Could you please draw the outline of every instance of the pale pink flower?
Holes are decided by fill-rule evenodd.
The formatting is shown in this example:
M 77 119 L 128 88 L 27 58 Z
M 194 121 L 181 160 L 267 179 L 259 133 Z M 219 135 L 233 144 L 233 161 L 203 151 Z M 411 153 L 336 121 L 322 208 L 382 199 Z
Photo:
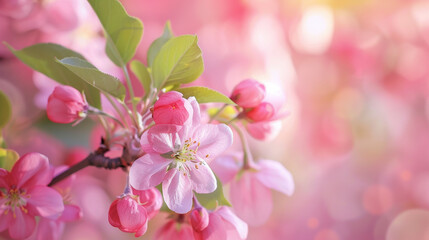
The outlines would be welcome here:
M 246 79 L 237 84 L 233 90 L 230 98 L 238 105 L 241 107 L 245 108 L 249 108 L 258 106 L 262 101 L 265 97 L 265 86 L 255 80 L 251 79 Z
M 64 207 L 61 195 L 53 189 L 46 186 L 52 180 L 52 172 L 49 166 L 48 158 L 38 153 L 31 153 L 23 156 L 17 161 L 10 172 L 0 168 L 0 216 L 0 232 L 9 229 L 9 235 L 14 239 L 23 239 L 29 237 L 34 230 L 36 225 L 35 216 L 39 216 L 52 219 L 58 218 L 64 210 Z
M 169 240 L 173 239 L 180 240 L 188 240 L 193 239 L 193 232 L 192 228 L 189 224 L 176 222 L 176 220 L 171 220 L 168 222 L 161 228 L 156 232 L 154 239 L 161 240 Z
M 200 193 L 209 193 L 214 191 L 217 187 L 215 176 L 207 163 L 228 148 L 232 143 L 232 133 L 230 128 L 224 124 L 201 124 L 199 107 L 195 98 L 191 97 L 189 101 L 192 107 L 189 118 L 185 125 L 159 124 L 155 125 L 143 135 L 141 140 L 143 148 L 147 154 L 135 161 L 130 169 L 130 183 L 134 188 L 142 190 L 148 189 L 156 186 L 162 182 L 163 195 L 164 200 L 169 208 L 178 213 L 185 213 L 191 210 L 192 203 L 193 191 Z
M 49 97 L 47 107 L 47 115 L 50 120 L 57 123 L 68 123 L 85 118 L 88 110 L 88 105 L 84 97 L 79 91 L 72 87 L 68 86 L 57 86 Z
M 65 227 L 65 223 L 79 220 L 82 216 L 81 209 L 76 205 L 70 204 L 70 192 L 72 183 L 75 179 L 75 175 L 71 175 L 71 176 L 56 184 L 53 188 L 60 193 L 63 199 L 64 205 L 64 210 L 60 217 L 56 219 L 52 219 L 41 217 L 37 225 L 37 229 L 31 237 L 25 240 L 56 240 L 61 239 Z M 55 167 L 54 174 L 55 176 L 66 170 L 68 168 L 65 166 Z
M 260 225 L 267 221 L 271 213 L 272 209 L 271 190 L 276 190 L 289 196 L 293 194 L 294 190 L 294 183 L 292 175 L 283 165 L 276 161 L 270 160 L 261 160 L 256 163 L 249 162 L 250 169 L 242 169 L 242 162 L 237 160 L 239 156 L 223 156 L 212 162 L 211 166 L 219 177 L 223 183 L 231 183 L 230 190 L 230 199 L 234 210 L 238 216 L 250 225 L 255 226 Z
M 185 99 L 181 97 L 184 96 L 180 93 L 175 91 L 171 91 L 161 95 L 159 99 L 155 103 L 152 112 L 153 119 L 156 124 L 172 124 L 183 125 L 189 116 L 188 110 L 190 107 L 189 102 Z
M 208 226 L 201 231 L 199 231 L 194 228 L 194 238 L 197 240 L 215 240 L 219 239 L 232 240 L 239 240 L 247 238 L 248 231 L 248 227 L 246 223 L 235 215 L 228 207 L 222 206 L 209 214 L 209 222 Z

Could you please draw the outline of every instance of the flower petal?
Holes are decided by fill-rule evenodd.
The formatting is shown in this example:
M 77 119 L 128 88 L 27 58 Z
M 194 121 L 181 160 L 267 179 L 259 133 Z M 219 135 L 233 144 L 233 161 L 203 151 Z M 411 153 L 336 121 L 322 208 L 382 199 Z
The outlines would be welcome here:
M 185 175 L 176 168 L 175 168 L 168 171 L 164 181 L 163 180 L 162 187 L 164 200 L 167 206 L 172 210 L 177 213 L 181 213 L 182 214 L 186 213 L 190 211 L 192 206 L 192 199 L 193 195 L 192 188 L 192 184 L 189 176 Z
M 8 214 L 4 214 L 4 212 L 2 208 L 0 211 L 0 232 L 4 231 L 5 230 L 9 227 L 9 225 L 12 220 L 12 214 L 10 214 L 10 212 Z M 0 201 L 0 206 L 4 206 L 2 205 L 7 201 Z M 7 210 L 9 211 L 11 210 Z
M 9 189 L 8 178 L 9 178 L 9 174 L 7 170 L 0 168 L 0 188 L 4 188 Z
M 137 232 L 147 221 L 147 213 L 145 208 L 137 203 L 132 197 L 126 197 L 119 200 L 117 204 L 117 210 L 119 218 L 121 224 L 120 229 L 127 232 Z
M 171 220 L 166 224 L 159 229 L 155 234 L 155 237 L 152 239 L 161 240 L 172 240 L 170 239 L 184 240 L 193 239 L 193 233 L 192 228 L 190 225 L 186 224 L 180 224 L 180 228 L 178 225 L 179 225 L 175 220 Z
M 199 105 L 195 97 L 189 97 L 188 100 L 192 108 L 192 123 L 191 125 L 195 126 L 200 124 L 201 120 L 201 116 L 200 109 Z M 190 116 L 191 118 L 191 115 Z
M 135 237 L 139 237 L 145 234 L 147 230 L 148 226 L 148 221 L 146 221 L 144 225 L 135 233 Z
M 239 159 L 243 157 L 238 156 L 236 156 L 241 154 L 233 154 L 235 155 L 230 154 L 232 155 L 227 155 L 221 156 L 212 161 L 211 161 L 209 165 L 216 175 L 220 180 L 224 184 L 229 182 L 236 176 L 239 171 L 241 167 L 241 164 Z
M 275 121 L 266 121 L 262 122 L 250 123 L 246 125 L 246 129 L 251 136 L 256 139 L 265 141 L 269 141 L 273 139 L 279 134 L 282 127 L 282 123 L 280 119 Z
M 15 212 L 16 217 L 11 218 L 11 221 L 9 227 L 9 235 L 14 239 L 24 239 L 28 237 L 32 234 L 35 229 L 36 223 L 34 216 L 29 215 L 22 212 L 21 209 L 17 208 L 16 207 Z
M 61 215 L 64 210 L 63 200 L 61 195 L 56 191 L 49 187 L 41 186 L 37 186 L 30 189 L 27 193 L 31 196 L 27 201 L 27 205 L 33 210 L 35 211 L 37 215 L 48 218 L 52 219 L 56 219 Z
M 221 217 L 216 214 L 213 213 L 209 215 L 209 225 L 201 232 L 202 238 L 202 239 L 206 240 L 210 240 L 227 239 L 227 235 L 224 222 Z
M 166 174 L 166 170 L 171 161 L 166 159 L 162 157 L 157 154 L 147 154 L 142 157 L 136 160 L 131 167 L 129 175 L 130 177 L 130 183 L 133 187 L 138 190 L 144 190 L 149 189 L 156 186 L 162 182 Z
M 58 220 L 58 221 L 65 222 L 77 221 L 78 220 L 82 217 L 82 213 L 80 208 L 78 206 L 70 204 L 66 204 L 68 205 L 64 205 L 64 209 L 63 213 Z
M 46 219 L 48 218 L 40 218 L 42 219 L 38 222 L 36 239 L 39 240 L 39 239 L 48 240 L 55 240 L 60 239 L 64 230 L 65 224 L 62 222 Z
M 49 162 L 46 156 L 38 153 L 30 153 L 23 156 L 16 162 L 11 171 L 11 177 L 13 178 L 13 182 L 16 183 L 18 189 L 22 187 L 26 188 L 37 185 L 47 185 L 51 181 L 52 177 L 52 171 L 49 166 Z
M 291 174 L 281 163 L 271 160 L 260 160 L 258 163 L 260 170 L 255 174 L 258 180 L 267 187 L 276 190 L 285 194 L 289 196 L 293 194 L 294 190 L 294 182 L 293 178 Z
M 175 149 L 175 146 L 178 145 L 180 146 L 181 140 L 178 133 L 182 127 L 182 126 L 170 124 L 158 124 L 149 129 L 148 134 L 148 141 L 152 146 L 153 150 L 161 154 L 176 150 Z
M 230 223 L 238 233 L 241 239 L 246 239 L 247 237 L 248 231 L 248 227 L 246 223 L 235 215 L 231 210 L 229 207 L 222 206 L 216 210 L 216 214 L 220 216 L 226 221 Z
M 271 213 L 272 209 L 272 204 L 271 193 L 270 189 L 258 181 L 254 174 L 254 173 L 246 171 L 242 175 L 240 179 L 231 183 L 230 191 L 231 201 L 234 211 L 237 213 L 238 217 L 242 219 L 250 225 L 255 226 L 261 225 L 267 221 Z
M 208 164 L 203 161 L 199 163 L 188 163 L 189 168 L 192 169 L 189 173 L 190 173 L 190 178 L 192 182 L 193 190 L 197 192 L 198 193 L 210 193 L 216 190 L 217 186 L 217 182 L 215 177 L 212 171 L 208 165 Z
M 233 135 L 231 129 L 227 125 L 223 124 L 202 124 L 194 131 L 192 139 L 197 140 L 200 144 L 197 154 L 207 162 L 209 162 L 217 156 L 225 151 L 229 147 L 231 146 L 232 142 Z

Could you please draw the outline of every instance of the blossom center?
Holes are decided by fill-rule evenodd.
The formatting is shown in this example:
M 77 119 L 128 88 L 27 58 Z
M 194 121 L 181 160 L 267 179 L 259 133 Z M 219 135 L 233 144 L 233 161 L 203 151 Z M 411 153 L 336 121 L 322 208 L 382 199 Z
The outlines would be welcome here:
M 18 208 L 25 213 L 28 213 L 28 209 L 24 208 L 27 204 L 27 200 L 29 197 L 29 195 L 25 193 L 27 192 L 15 188 L 11 188 L 8 192 L 2 194 L 5 196 L 3 196 L 6 200 L 4 204 L 5 208 L 4 214 L 6 215 L 10 212 L 8 211 L 11 210 L 14 218 L 16 218 L 16 214 L 15 212 L 16 208 Z
M 196 163 L 200 162 L 197 157 L 196 155 L 199 147 L 200 146 L 200 142 L 198 142 L 190 138 L 186 140 L 185 139 L 185 144 L 183 146 L 181 150 L 177 151 L 174 155 L 174 157 L 176 160 L 177 161 L 185 163 L 189 161 L 195 163 Z

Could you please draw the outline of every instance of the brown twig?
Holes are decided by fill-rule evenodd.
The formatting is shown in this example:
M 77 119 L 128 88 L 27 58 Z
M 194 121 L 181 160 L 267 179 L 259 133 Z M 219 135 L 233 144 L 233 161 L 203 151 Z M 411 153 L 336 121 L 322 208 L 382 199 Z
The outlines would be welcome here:
M 88 166 L 94 166 L 99 168 L 110 169 L 125 168 L 131 165 L 134 160 L 130 155 L 126 147 L 124 147 L 122 157 L 114 158 L 110 158 L 103 155 L 110 150 L 108 147 L 104 145 L 104 141 L 103 139 L 100 146 L 95 152 L 91 153 L 84 159 L 78 163 L 72 166 L 60 174 L 54 177 L 48 186 L 52 186 L 80 170 Z

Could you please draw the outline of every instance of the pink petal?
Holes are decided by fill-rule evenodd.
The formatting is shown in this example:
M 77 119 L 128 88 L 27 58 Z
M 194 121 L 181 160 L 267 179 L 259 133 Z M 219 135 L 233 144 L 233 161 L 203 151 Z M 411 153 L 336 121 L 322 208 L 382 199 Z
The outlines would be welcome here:
M 202 239 L 207 240 L 211 240 L 226 239 L 227 235 L 225 227 L 224 222 L 221 217 L 216 214 L 213 213 L 209 215 L 209 225 L 201 232 L 202 238 Z
M 275 121 L 266 121 L 262 122 L 250 123 L 246 125 L 246 129 L 251 136 L 256 139 L 265 141 L 269 141 L 275 138 L 280 132 L 282 126 L 282 122 L 279 120 Z
M 139 196 L 140 203 L 144 206 L 147 212 L 148 216 L 149 219 L 153 218 L 159 211 L 162 206 L 163 202 L 162 196 L 159 190 L 155 188 L 150 188 L 152 189 L 144 190 L 139 190 L 133 189 L 133 194 Z
M 28 237 L 32 234 L 35 229 L 36 223 L 34 216 L 31 216 L 28 214 L 23 213 L 20 208 L 15 208 L 15 213 L 16 217 L 9 218 L 11 219 L 11 221 L 9 227 L 9 235 L 14 239 L 23 239 Z M 13 214 L 10 211 L 9 214 Z
M 231 146 L 232 142 L 232 131 L 227 125 L 223 124 L 203 124 L 198 127 L 193 134 L 192 139 L 200 142 L 200 146 L 197 152 L 198 155 L 208 163 L 217 156 L 223 153 L 227 148 Z
M 241 167 L 240 159 L 239 161 L 238 158 L 242 158 L 242 156 L 236 156 L 239 155 L 243 155 L 241 154 L 234 154 L 236 155 L 231 155 L 221 156 L 212 161 L 211 161 L 209 165 L 216 175 L 220 180 L 224 184 L 229 182 L 236 176 L 239 171 Z
M 248 231 L 248 227 L 246 223 L 235 215 L 231 210 L 229 207 L 222 206 L 216 210 L 216 214 L 220 216 L 226 221 L 230 223 L 238 233 L 241 239 L 246 239 L 247 237 Z
M 193 193 L 192 190 L 192 183 L 189 177 L 177 169 L 178 168 L 173 168 L 167 172 L 165 179 L 162 184 L 162 189 L 164 200 L 167 206 L 172 210 L 177 213 L 185 214 L 191 210 Z
M 135 237 L 139 237 L 145 234 L 147 230 L 148 226 L 148 221 L 146 221 L 146 223 L 135 233 Z
M 7 170 L 0 168 L 0 188 L 4 188 L 9 189 L 8 178 L 9 178 L 9 174 Z
M 37 230 L 37 234 L 36 239 L 39 240 L 43 239 L 44 240 L 56 240 L 60 239 L 64 230 L 65 224 L 61 222 L 54 220 L 50 220 L 46 218 L 41 218 L 41 219 L 38 223 Z
M 27 200 L 27 204 L 31 209 L 35 211 L 37 215 L 48 218 L 55 219 L 61 215 L 64 210 L 63 200 L 61 195 L 56 191 L 49 187 L 41 186 L 37 186 L 30 189 L 28 193 L 31 197 Z
M 182 98 L 182 94 L 178 92 L 172 91 L 162 94 L 159 98 L 154 105 L 152 113 L 154 122 L 157 124 L 172 124 L 183 125 L 189 117 L 189 113 L 185 106 L 186 100 Z
M 142 157 L 136 160 L 131 167 L 129 172 L 130 180 L 130 184 L 136 189 L 140 190 L 144 190 L 149 189 L 156 186 L 162 182 L 166 174 L 167 167 L 171 162 L 171 160 L 168 160 L 162 157 L 157 154 L 147 154 Z
M 62 100 L 68 102 L 79 102 L 83 103 L 85 101 L 84 100 L 80 92 L 74 88 L 69 86 L 63 85 L 55 87 L 55 88 L 52 94 L 54 97 Z
M 203 164 L 195 163 L 188 163 L 187 165 L 192 169 L 190 172 L 190 178 L 192 182 L 192 186 L 194 191 L 198 193 L 210 193 L 216 190 L 217 186 L 217 182 L 215 177 L 212 171 L 206 162 L 200 162 Z
M 5 209 L 1 209 L 0 214 L 0 232 L 4 231 L 5 230 L 9 227 L 9 225 L 12 220 L 12 214 L 9 212 L 7 215 L 3 213 Z M 1 201 L 0 199 L 0 206 L 4 206 L 2 205 L 6 202 L 5 200 Z M 8 211 L 10 211 L 9 209 Z
M 119 218 L 121 224 L 120 229 L 127 232 L 134 232 L 138 231 L 141 227 L 143 225 L 147 222 L 147 214 L 145 208 L 137 203 L 133 198 L 129 197 L 124 198 L 119 200 L 117 204 L 117 210 Z
M 289 196 L 293 194 L 294 190 L 294 182 L 293 178 L 291 174 L 283 165 L 278 162 L 270 160 L 261 160 L 257 163 L 260 167 L 260 170 L 255 174 L 258 180 L 267 187 L 276 190 L 285 194 Z
M 178 132 L 182 127 L 182 126 L 170 124 L 160 124 L 152 127 L 148 132 L 148 141 L 152 146 L 153 150 L 161 154 L 176 150 L 175 149 L 175 145 L 180 145 L 180 138 Z
M 61 100 L 54 98 L 53 99 L 51 94 L 51 96 L 48 100 L 47 109 L 46 108 L 48 118 L 53 122 L 67 124 L 65 123 L 70 123 L 81 118 L 79 115 L 79 113 L 84 111 L 84 105 L 80 103 L 76 102 L 65 102 Z
M 238 217 L 242 219 L 250 225 L 255 226 L 261 225 L 267 221 L 270 215 L 272 210 L 272 206 L 271 193 L 270 189 L 265 186 L 255 177 L 254 173 L 248 171 L 243 173 L 240 179 L 231 183 L 230 191 L 231 201 L 234 211 L 237 213 Z
M 32 186 L 39 185 L 47 185 L 51 181 L 52 177 L 52 171 L 49 166 L 49 162 L 46 156 L 38 153 L 30 153 L 23 156 L 16 162 L 11 171 L 11 176 L 14 180 L 12 181 L 15 182 L 18 188 L 28 188 Z
M 187 224 L 180 224 L 180 228 L 178 225 L 175 221 L 176 220 L 171 220 L 157 231 L 154 238 L 152 239 L 161 240 L 172 240 L 170 239 L 179 240 L 188 240 L 193 239 L 193 232 L 191 226 Z
M 78 206 L 69 204 L 65 205 L 64 206 L 64 210 L 58 221 L 65 222 L 70 222 L 79 220 L 82 216 L 82 214 L 81 210 Z
M 191 125 L 194 126 L 196 126 L 200 124 L 201 120 L 200 108 L 198 103 L 195 98 L 196 97 L 189 97 L 188 100 L 189 104 L 190 103 L 192 110 L 192 121 Z

